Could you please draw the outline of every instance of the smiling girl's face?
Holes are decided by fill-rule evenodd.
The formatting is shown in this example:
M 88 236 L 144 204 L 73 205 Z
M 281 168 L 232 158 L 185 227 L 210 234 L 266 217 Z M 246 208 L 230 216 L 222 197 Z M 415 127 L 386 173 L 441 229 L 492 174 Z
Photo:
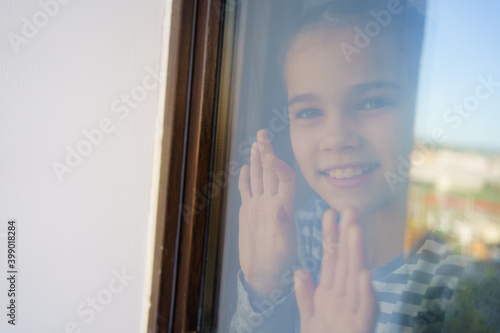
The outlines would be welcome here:
M 372 38 L 369 46 L 352 55 L 349 63 L 345 58 L 340 47 L 341 42 L 353 43 L 354 31 L 348 28 L 339 28 L 328 31 L 304 32 L 296 38 L 287 55 L 285 69 L 290 119 L 290 133 L 293 151 L 301 171 L 309 185 L 332 207 L 340 211 L 347 207 L 354 207 L 363 215 L 393 204 L 400 191 L 406 191 L 407 175 L 403 175 L 405 182 L 399 182 L 393 191 L 386 177 L 401 176 L 398 169 L 405 170 L 400 159 L 407 159 L 412 149 L 415 84 L 415 79 L 410 79 L 406 58 L 402 54 L 390 32 Z

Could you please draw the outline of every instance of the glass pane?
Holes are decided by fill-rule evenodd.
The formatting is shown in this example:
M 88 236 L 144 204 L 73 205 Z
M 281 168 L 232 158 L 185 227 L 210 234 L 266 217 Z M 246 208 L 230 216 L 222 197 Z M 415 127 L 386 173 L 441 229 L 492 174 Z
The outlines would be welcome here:
M 218 135 L 230 138 L 229 144 L 216 147 L 216 154 L 227 154 L 228 183 L 224 186 L 222 264 L 217 301 L 217 332 L 421 332 L 496 331 L 500 328 L 499 253 L 500 235 L 500 144 L 497 128 L 500 105 L 500 47 L 489 37 L 500 28 L 497 2 L 492 0 L 479 2 L 371 0 L 338 0 L 333 2 L 297 0 L 231 0 L 226 4 L 219 112 L 227 117 L 223 127 L 219 122 Z

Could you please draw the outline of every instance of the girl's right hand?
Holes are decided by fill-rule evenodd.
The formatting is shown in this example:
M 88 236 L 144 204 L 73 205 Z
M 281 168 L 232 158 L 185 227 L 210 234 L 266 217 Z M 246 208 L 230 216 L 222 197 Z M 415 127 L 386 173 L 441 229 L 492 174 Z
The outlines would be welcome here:
M 296 185 L 296 173 L 283 161 L 276 157 L 266 131 L 261 129 L 257 134 L 257 142 L 252 144 L 250 166 L 244 165 L 241 170 L 239 178 L 239 189 L 242 201 L 239 213 L 239 253 L 241 268 L 248 286 L 260 297 L 268 297 L 273 290 L 283 288 L 286 284 L 282 276 L 286 270 L 292 270 L 296 252 L 296 235 L 294 217 L 294 201 Z
M 324 246 L 322 259 L 320 280 L 317 288 L 310 273 L 305 269 L 298 270 L 294 277 L 297 302 L 300 314 L 301 332 L 306 333 L 365 333 L 373 331 L 377 310 L 376 298 L 372 283 L 371 275 L 365 264 L 362 236 L 362 232 L 355 209 L 350 208 L 342 212 L 340 226 L 338 228 L 336 213 L 333 209 L 328 209 L 323 215 L 322 224 L 323 244 L 332 244 L 337 246 Z

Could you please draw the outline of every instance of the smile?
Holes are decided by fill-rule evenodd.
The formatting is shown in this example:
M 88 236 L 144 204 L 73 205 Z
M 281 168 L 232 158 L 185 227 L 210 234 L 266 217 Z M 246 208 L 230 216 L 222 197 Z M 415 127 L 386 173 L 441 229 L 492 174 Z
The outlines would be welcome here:
M 339 179 L 349 179 L 361 176 L 372 171 L 373 170 L 377 168 L 377 165 L 366 165 L 364 166 L 352 167 L 333 169 L 327 171 L 321 172 L 322 174 L 327 175 L 332 178 Z

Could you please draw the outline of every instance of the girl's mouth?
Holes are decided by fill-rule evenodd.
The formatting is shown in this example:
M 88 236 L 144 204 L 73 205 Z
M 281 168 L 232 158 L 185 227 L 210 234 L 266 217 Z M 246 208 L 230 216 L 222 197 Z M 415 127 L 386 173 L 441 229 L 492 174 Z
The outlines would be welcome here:
M 349 179 L 361 176 L 372 171 L 379 166 L 374 164 L 370 165 L 352 167 L 333 169 L 326 171 L 320 172 L 323 174 L 336 179 Z
M 320 172 L 327 181 L 329 183 L 333 186 L 338 187 L 351 187 L 359 185 L 368 179 L 375 169 L 377 169 L 379 165 L 375 164 L 370 165 L 356 166 L 341 168 L 330 169 L 325 171 Z

